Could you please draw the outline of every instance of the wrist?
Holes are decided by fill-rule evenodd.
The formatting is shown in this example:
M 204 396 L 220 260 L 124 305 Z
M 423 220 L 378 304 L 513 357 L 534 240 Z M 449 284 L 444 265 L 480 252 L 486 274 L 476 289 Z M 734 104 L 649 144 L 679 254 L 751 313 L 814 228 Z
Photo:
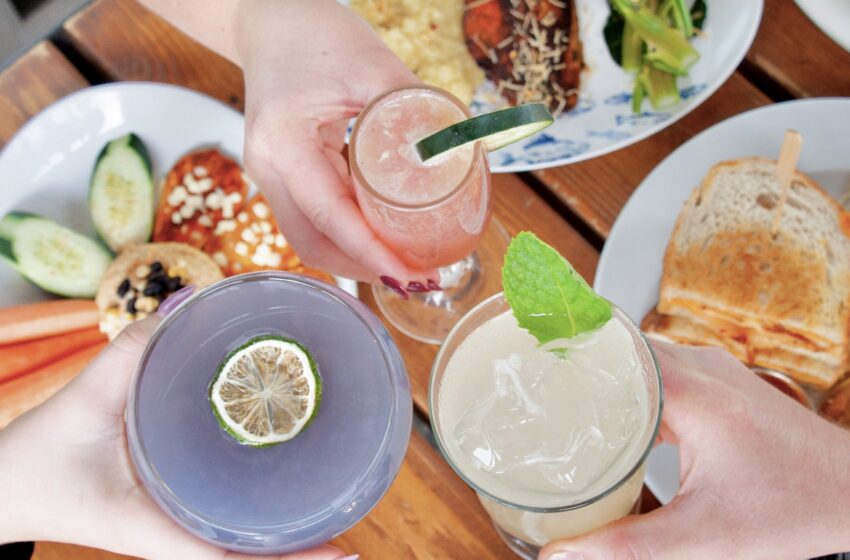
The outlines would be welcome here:
M 94 485 L 79 473 L 89 471 L 88 460 L 91 456 L 83 441 L 75 441 L 74 434 L 62 428 L 72 424 L 54 398 L 19 418 L 0 432 L 0 529 L 0 543 L 20 541 L 51 541 L 86 544 L 90 546 L 103 546 L 103 540 L 114 537 L 115 532 L 105 527 L 115 519 L 105 515 L 97 497 L 103 480 L 95 480 Z
M 336 0 L 288 0 L 284 1 L 252 0 L 240 0 L 232 13 L 231 35 L 233 47 L 233 55 L 229 57 L 248 75 L 250 66 L 256 67 L 259 72 L 272 73 L 286 67 L 291 71 L 297 70 L 306 62 L 305 55 L 330 54 L 340 37 L 349 33 L 349 18 L 359 18 Z M 308 62 L 318 62 L 318 58 Z
M 850 551 L 850 494 L 847 490 L 850 486 L 850 470 L 847 466 L 847 459 L 850 455 L 850 433 L 820 418 L 812 418 L 812 429 L 810 433 L 809 458 L 802 454 L 796 457 L 794 471 L 788 473 L 788 489 L 798 488 L 796 492 L 785 492 L 784 503 L 780 504 L 795 521 L 784 534 L 789 548 L 798 550 L 808 557 L 818 557 L 836 553 Z
M 240 1 L 228 0 L 184 0 L 177 2 L 170 0 L 140 0 L 141 3 L 195 40 L 236 64 L 241 66 L 235 39 L 235 31 L 239 13 L 243 11 L 243 4 L 254 4 L 245 0 Z
M 850 455 L 850 432 L 832 425 L 835 435 L 835 443 L 832 454 L 835 483 L 829 489 L 832 500 L 813 505 L 829 515 L 830 521 L 828 532 L 831 536 L 829 553 L 850 552 L 850 491 L 850 470 L 847 460 Z
M 48 519 L 44 519 L 43 512 L 52 508 L 36 491 L 38 486 L 29 455 L 31 451 L 23 433 L 28 418 L 22 418 L 0 431 L 0 505 L 0 543 L 41 540 L 49 538 Z
M 292 22 L 299 22 L 297 9 L 293 10 L 291 4 L 297 3 L 297 0 L 287 0 L 287 2 L 269 2 L 265 0 L 241 0 L 233 13 L 231 32 L 233 47 L 233 55 L 231 59 L 247 73 L 246 66 L 263 54 L 274 52 L 271 46 L 279 44 L 294 32 L 288 27 Z M 271 65 L 281 65 L 284 61 L 271 59 Z M 292 11 L 287 14 L 288 9 Z

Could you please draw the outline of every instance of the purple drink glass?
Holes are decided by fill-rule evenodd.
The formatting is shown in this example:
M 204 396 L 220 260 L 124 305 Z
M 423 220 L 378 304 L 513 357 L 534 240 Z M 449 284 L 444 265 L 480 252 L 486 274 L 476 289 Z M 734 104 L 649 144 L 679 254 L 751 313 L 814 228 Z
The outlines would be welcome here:
M 132 386 L 127 408 L 127 432 L 131 458 L 141 481 L 159 506 L 191 533 L 222 548 L 254 554 L 286 553 L 318 545 L 347 530 L 369 512 L 389 488 L 403 461 L 411 428 L 412 407 L 407 376 L 401 356 L 384 327 L 366 306 L 338 288 L 310 278 L 274 272 L 241 275 L 219 282 L 188 299 L 164 319 L 145 350 Z M 207 399 L 207 388 L 218 366 L 231 350 L 260 334 L 277 334 L 298 340 L 312 352 L 323 380 L 322 402 L 314 421 L 293 439 L 269 448 L 254 448 L 237 443 L 219 426 Z

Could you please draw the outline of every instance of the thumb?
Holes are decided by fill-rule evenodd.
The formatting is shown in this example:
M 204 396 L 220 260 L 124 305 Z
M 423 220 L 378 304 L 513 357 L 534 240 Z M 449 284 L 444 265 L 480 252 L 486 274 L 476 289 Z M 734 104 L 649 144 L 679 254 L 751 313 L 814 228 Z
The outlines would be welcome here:
M 194 287 L 190 285 L 174 293 L 161 303 L 157 312 L 142 320 L 135 321 L 122 330 L 120 334 L 104 349 L 77 379 L 80 387 L 84 390 L 91 390 L 107 403 L 114 403 L 123 410 L 122 399 L 126 399 L 129 389 L 140 359 L 148 342 L 161 321 L 167 315 L 192 294 Z
M 705 527 L 689 519 L 684 499 L 678 498 L 671 503 L 648 514 L 632 515 L 609 524 L 601 528 L 575 538 L 552 542 L 542 549 L 538 556 L 538 560 L 679 560 L 686 558 L 693 560 L 705 558 L 720 558 L 711 551 L 711 541 L 705 539 Z

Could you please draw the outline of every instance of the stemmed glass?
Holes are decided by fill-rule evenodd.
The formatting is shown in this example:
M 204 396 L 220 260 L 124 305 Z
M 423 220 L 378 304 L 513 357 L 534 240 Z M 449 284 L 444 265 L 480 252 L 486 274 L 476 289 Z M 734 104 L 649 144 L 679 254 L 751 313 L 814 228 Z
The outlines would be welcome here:
M 357 199 L 365 218 L 378 237 L 398 254 L 407 265 L 419 269 L 438 269 L 440 290 L 423 292 L 416 285 L 406 300 L 386 286 L 373 286 L 375 300 L 386 318 L 403 333 L 423 342 L 439 344 L 458 320 L 477 303 L 501 289 L 499 271 L 509 239 L 503 227 L 491 218 L 492 186 L 486 150 L 481 142 L 422 163 L 412 147 L 420 138 L 454 123 L 471 117 L 468 107 L 448 91 L 426 85 L 413 85 L 390 90 L 376 97 L 362 112 L 355 123 L 350 140 L 350 163 Z

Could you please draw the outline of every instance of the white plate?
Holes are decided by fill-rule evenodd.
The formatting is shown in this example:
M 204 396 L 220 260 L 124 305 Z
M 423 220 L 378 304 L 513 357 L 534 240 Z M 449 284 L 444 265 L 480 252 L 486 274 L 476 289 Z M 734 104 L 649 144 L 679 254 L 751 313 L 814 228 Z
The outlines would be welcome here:
M 31 119 L 13 138 L 0 154 L 0 217 L 11 210 L 26 210 L 43 215 L 84 234 L 95 235 L 86 202 L 87 188 L 96 156 L 108 141 L 132 131 L 140 136 L 150 151 L 155 177 L 161 177 L 182 155 L 201 146 L 215 146 L 240 161 L 242 156 L 244 121 L 240 113 L 217 100 L 181 87 L 151 83 L 124 82 L 83 89 L 56 102 Z M 42 300 L 50 296 L 24 280 L 6 263 L 0 261 L 0 307 Z M 357 284 L 353 280 L 339 279 L 340 287 L 357 297 Z
M 847 51 L 850 52 L 850 0 L 795 0 L 798 6 L 822 31 Z
M 850 183 L 850 160 L 847 147 L 850 143 L 850 99 L 815 99 L 776 104 L 744 113 L 716 125 L 693 138 L 670 155 L 650 173 L 629 200 L 616 220 L 601 255 L 594 286 L 598 292 L 618 305 L 638 323 L 656 305 L 664 252 L 682 204 L 714 163 L 749 156 L 778 157 L 785 130 L 790 128 L 802 133 L 804 143 L 798 167 L 812 177 L 839 199 Z M 663 503 L 668 502 L 678 489 L 678 455 L 675 447 L 663 445 L 653 451 L 648 461 L 646 484 Z
M 677 121 L 702 103 L 727 80 L 743 58 L 756 35 L 763 8 L 763 0 L 709 0 L 707 17 L 702 35 L 692 40 L 701 57 L 687 77 L 679 80 L 683 101 L 670 110 L 654 111 L 647 100 L 640 114 L 633 114 L 630 107 L 633 78 L 624 72 L 612 59 L 602 33 L 610 11 L 608 0 L 576 0 L 586 69 L 582 74 L 579 103 L 573 110 L 560 116 L 554 124 L 539 134 L 490 154 L 490 164 L 492 172 L 517 172 L 558 166 L 594 158 L 627 146 L 658 132 Z M 504 102 L 492 103 L 495 96 L 493 85 L 485 81 L 470 105 L 475 114 L 500 108 Z M 338 0 L 346 6 L 349 0 Z

